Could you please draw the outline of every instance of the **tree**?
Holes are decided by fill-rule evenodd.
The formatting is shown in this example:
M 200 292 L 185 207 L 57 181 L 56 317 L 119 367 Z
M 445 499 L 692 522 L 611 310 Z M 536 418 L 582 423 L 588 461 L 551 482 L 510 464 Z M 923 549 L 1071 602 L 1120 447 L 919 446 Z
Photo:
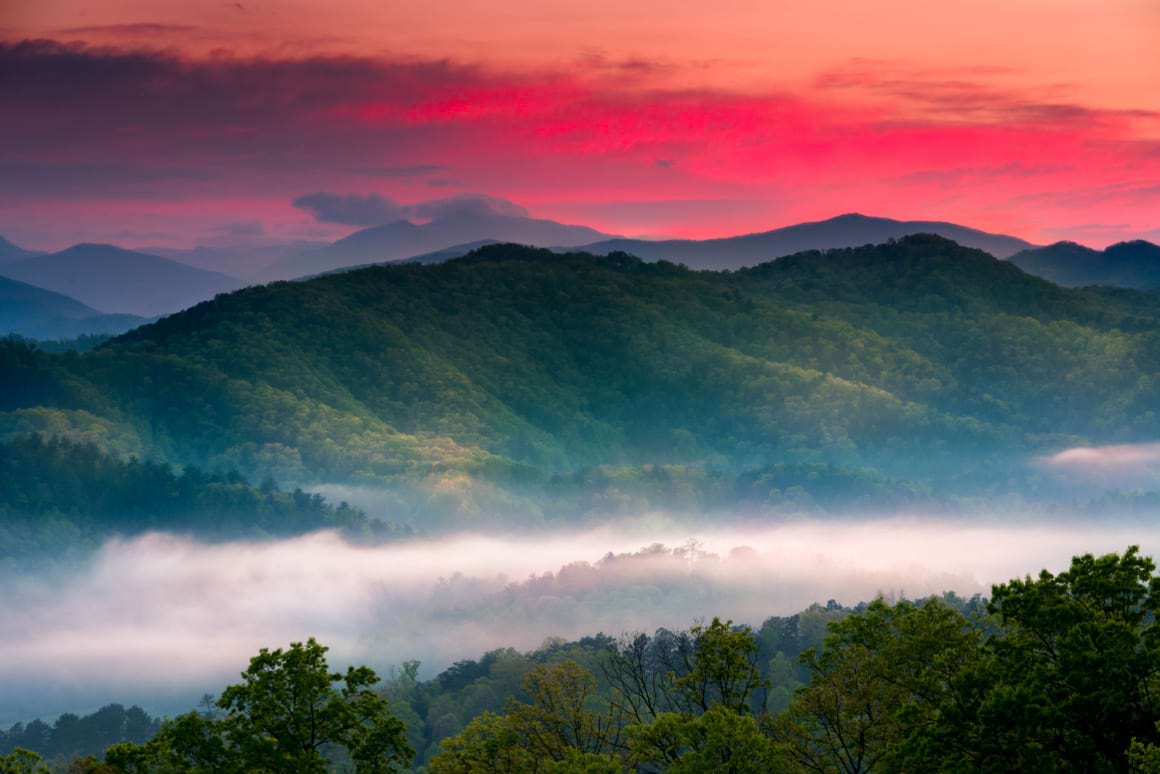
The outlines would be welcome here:
M 521 689 L 530 697 L 530 702 L 510 701 L 504 716 L 486 712 L 474 720 L 457 736 L 444 741 L 440 752 L 431 762 L 431 774 L 489 774 L 501 772 L 599 772 L 615 764 L 614 755 L 621 746 L 620 737 L 623 725 L 613 709 L 603 708 L 595 701 L 597 685 L 593 675 L 572 661 L 549 665 L 539 665 L 525 676 Z
M 696 626 L 691 630 L 694 646 L 691 668 L 683 675 L 673 674 L 671 678 L 674 685 L 685 698 L 688 706 L 702 713 L 718 703 L 735 712 L 746 713 L 751 711 L 750 700 L 757 690 L 768 687 L 768 683 L 762 678 L 757 663 L 758 645 L 749 627 L 733 627 L 732 621 L 723 622 L 715 617 L 709 626 Z
M 1160 634 L 1156 621 L 1160 587 L 1154 562 L 1133 545 L 1122 555 L 1076 556 L 1067 571 L 1055 575 L 1045 570 L 1036 578 L 1019 579 L 994 587 L 990 609 L 1004 629 L 988 643 L 993 655 L 990 669 L 976 676 L 982 687 L 968 713 L 979 722 L 975 737 L 978 765 L 995 770 L 1040 770 L 1062 760 L 1074 771 L 1130 771 L 1128 751 L 1134 740 L 1137 753 L 1160 741 L 1156 723 L 1160 715 Z
M 0 774 L 49 774 L 49 769 L 40 755 L 22 748 L 17 748 L 9 754 L 0 757 Z
M 811 671 L 810 683 L 797 694 L 788 711 L 773 721 L 774 734 L 805 770 L 821 773 L 863 774 L 876 771 L 923 770 L 923 759 L 910 751 L 928 749 L 923 738 L 940 717 L 944 705 L 952 703 L 960 672 L 977 658 L 980 637 L 965 617 L 933 598 L 917 605 L 904 601 L 892 606 L 880 599 L 870 604 L 865 612 L 832 623 L 822 652 L 808 651 L 801 656 Z
M 636 725 L 629 728 L 631 760 L 648 771 L 661 770 L 674 774 L 771 774 L 792 771 L 792 763 L 781 752 L 752 716 L 737 712 L 722 704 L 715 704 L 702 714 L 696 717 L 677 713 L 663 713 L 652 724 Z
M 226 689 L 216 704 L 224 713 L 219 719 L 194 711 L 164 724 L 159 734 L 145 745 L 125 744 L 111 747 L 106 758 L 122 772 L 221 774 L 267 772 L 271 774 L 320 774 L 326 771 L 327 755 L 348 755 L 359 773 L 384 774 L 402 769 L 415 754 L 407 743 L 405 726 L 390 713 L 386 702 L 372 690 L 379 678 L 368 667 L 350 667 L 345 674 L 329 671 L 325 656 L 327 649 L 312 638 L 306 643 L 293 643 L 287 651 L 262 649 L 242 675 L 243 682 Z

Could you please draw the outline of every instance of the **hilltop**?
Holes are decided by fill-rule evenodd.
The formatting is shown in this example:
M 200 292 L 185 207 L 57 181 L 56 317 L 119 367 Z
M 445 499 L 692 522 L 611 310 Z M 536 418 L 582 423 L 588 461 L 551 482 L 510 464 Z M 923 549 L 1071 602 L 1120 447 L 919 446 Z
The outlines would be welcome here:
M 741 474 L 782 465 L 826 466 L 971 493 L 995 486 L 994 471 L 1023 466 L 1034 455 L 1082 442 L 1120 442 L 1160 435 L 1160 397 L 1148 386 L 1160 371 L 1160 299 L 1140 293 L 1063 289 L 976 250 L 928 234 L 881 245 L 797 255 L 737 273 L 701 272 L 615 253 L 605 257 L 496 244 L 443 264 L 378 267 L 241 290 L 137 329 L 84 356 L 7 351 L 0 374 L 27 389 L 6 392 L 1 408 L 8 413 L 41 407 L 65 426 L 79 410 L 98 417 L 151 454 L 295 481 L 429 482 L 462 476 L 505 488 L 583 480 L 585 470 L 643 470 L 660 465 Z

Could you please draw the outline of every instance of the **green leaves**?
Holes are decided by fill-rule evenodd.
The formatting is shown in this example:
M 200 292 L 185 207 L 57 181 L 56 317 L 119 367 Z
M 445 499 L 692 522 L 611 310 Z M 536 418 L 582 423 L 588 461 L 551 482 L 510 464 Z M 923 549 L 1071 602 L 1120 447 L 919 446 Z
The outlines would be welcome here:
M 18 748 L 6 756 L 0 756 L 0 774 L 49 774 L 50 770 L 40 755 L 20 748 Z
M 217 704 L 224 714 L 221 718 L 189 713 L 164 724 L 160 733 L 145 745 L 116 745 L 107 752 L 107 761 L 126 774 L 324 774 L 334 756 L 347 757 L 360 774 L 389 774 L 407 767 L 414 753 L 407 742 L 404 724 L 392 715 L 385 701 L 373 689 L 379 679 L 368 667 L 349 668 L 346 674 L 328 672 L 325 647 L 311 639 L 304 643 L 293 643 L 287 651 L 262 649 L 242 674 L 243 682 L 226 688 Z

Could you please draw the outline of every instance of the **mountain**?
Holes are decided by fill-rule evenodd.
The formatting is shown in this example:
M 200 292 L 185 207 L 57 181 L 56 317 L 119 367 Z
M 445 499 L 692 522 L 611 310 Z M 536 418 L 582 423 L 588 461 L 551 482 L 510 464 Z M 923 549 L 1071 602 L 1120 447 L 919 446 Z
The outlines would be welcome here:
M 262 245 L 241 245 L 228 247 L 214 246 L 199 246 L 188 249 L 161 247 L 142 248 L 142 252 L 160 256 L 197 268 L 244 279 L 257 278 L 273 264 L 290 256 L 316 251 L 326 247 L 331 243 L 318 241 L 298 240 L 284 244 Z
M 402 260 L 403 263 L 424 264 L 435 264 L 461 257 L 481 248 L 500 243 L 498 240 L 486 239 L 453 246 L 440 250 L 413 256 Z
M 0 275 L 70 296 L 101 311 L 140 315 L 150 317 L 171 313 L 242 286 L 242 282 L 225 275 L 201 270 L 158 256 L 127 250 L 110 245 L 80 244 L 57 253 L 36 256 L 0 265 Z
M 1030 243 L 1010 236 L 989 233 L 951 223 L 920 221 L 900 221 L 857 214 L 845 214 L 827 220 L 804 223 L 755 234 L 704 240 L 662 240 L 614 239 L 582 245 L 580 249 L 597 254 L 623 251 L 647 260 L 666 260 L 696 269 L 735 269 L 756 264 L 801 251 L 830 249 L 875 244 L 919 233 L 936 234 L 965 246 L 979 249 L 999 258 L 1005 258 L 1019 251 L 1034 247 Z
M 1160 246 L 1141 240 L 1114 244 L 1101 251 L 1066 241 L 1039 248 L 1021 251 L 1010 257 L 1011 262 L 1028 272 L 1065 286 L 1078 287 L 1093 285 L 1113 286 L 1140 289 L 1160 289 Z
M 347 267 L 395 261 L 472 242 L 499 241 L 542 246 L 572 246 L 609 237 L 589 227 L 561 224 L 554 221 L 515 215 L 479 213 L 461 213 L 438 218 L 422 225 L 403 220 L 358 231 L 321 250 L 303 252 L 285 257 L 265 269 L 260 275 L 266 279 L 289 279 L 319 274 Z
M 0 263 L 4 263 L 30 257 L 40 253 L 28 250 L 18 246 L 4 238 L 0 236 Z
M 842 471 L 862 471 L 860 481 L 910 481 L 949 497 L 1032 487 L 1033 460 L 1064 447 L 1160 438 L 1160 363 L 1152 346 L 1160 326 L 1160 297 L 1126 290 L 1066 289 L 1025 273 L 1016 266 L 936 236 L 919 234 L 884 245 L 801 253 L 737 272 L 696 272 L 665 262 L 644 262 L 619 252 L 604 257 L 497 244 L 440 264 L 384 266 L 244 289 L 140 327 L 88 354 L 70 357 L 0 348 L 0 382 L 24 386 L 0 393 L 0 429 L 6 415 L 37 408 L 65 428 L 82 411 L 174 463 L 192 463 L 292 481 L 377 483 L 391 487 L 391 511 L 424 519 L 515 509 L 502 492 L 540 492 L 539 514 L 585 497 L 593 508 L 611 507 L 645 484 L 669 497 L 752 496 L 769 504 L 801 502 L 784 488 L 845 487 Z M 786 466 L 795 466 L 803 483 L 786 484 Z M 496 511 L 467 500 L 498 497 Z
M 128 315 L 104 315 L 72 298 L 24 283 L 0 277 L 0 335 L 16 334 L 30 338 L 47 339 L 61 339 L 94 334 L 120 334 L 147 321 L 145 318 Z
M 499 243 L 495 240 L 487 239 L 453 246 L 439 250 L 392 261 L 348 266 L 315 275 L 299 278 L 304 280 L 329 274 L 358 270 L 374 266 L 418 264 L 424 265 L 435 264 L 462 257 L 480 248 Z

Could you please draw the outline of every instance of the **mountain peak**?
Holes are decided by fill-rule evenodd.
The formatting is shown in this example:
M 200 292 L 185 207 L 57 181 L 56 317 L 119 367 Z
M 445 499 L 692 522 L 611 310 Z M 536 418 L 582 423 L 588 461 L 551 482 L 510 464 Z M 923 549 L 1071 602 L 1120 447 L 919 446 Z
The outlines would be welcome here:
M 13 261 L 32 256 L 37 254 L 37 252 L 20 247 L 4 237 L 0 236 L 0 262 Z
M 1063 241 L 1041 248 L 1023 251 L 1011 257 L 1011 261 L 1025 270 L 1066 286 L 1105 285 L 1148 290 L 1160 288 L 1160 247 L 1146 240 L 1133 240 L 1112 245 L 1101 251 L 1069 241 Z

